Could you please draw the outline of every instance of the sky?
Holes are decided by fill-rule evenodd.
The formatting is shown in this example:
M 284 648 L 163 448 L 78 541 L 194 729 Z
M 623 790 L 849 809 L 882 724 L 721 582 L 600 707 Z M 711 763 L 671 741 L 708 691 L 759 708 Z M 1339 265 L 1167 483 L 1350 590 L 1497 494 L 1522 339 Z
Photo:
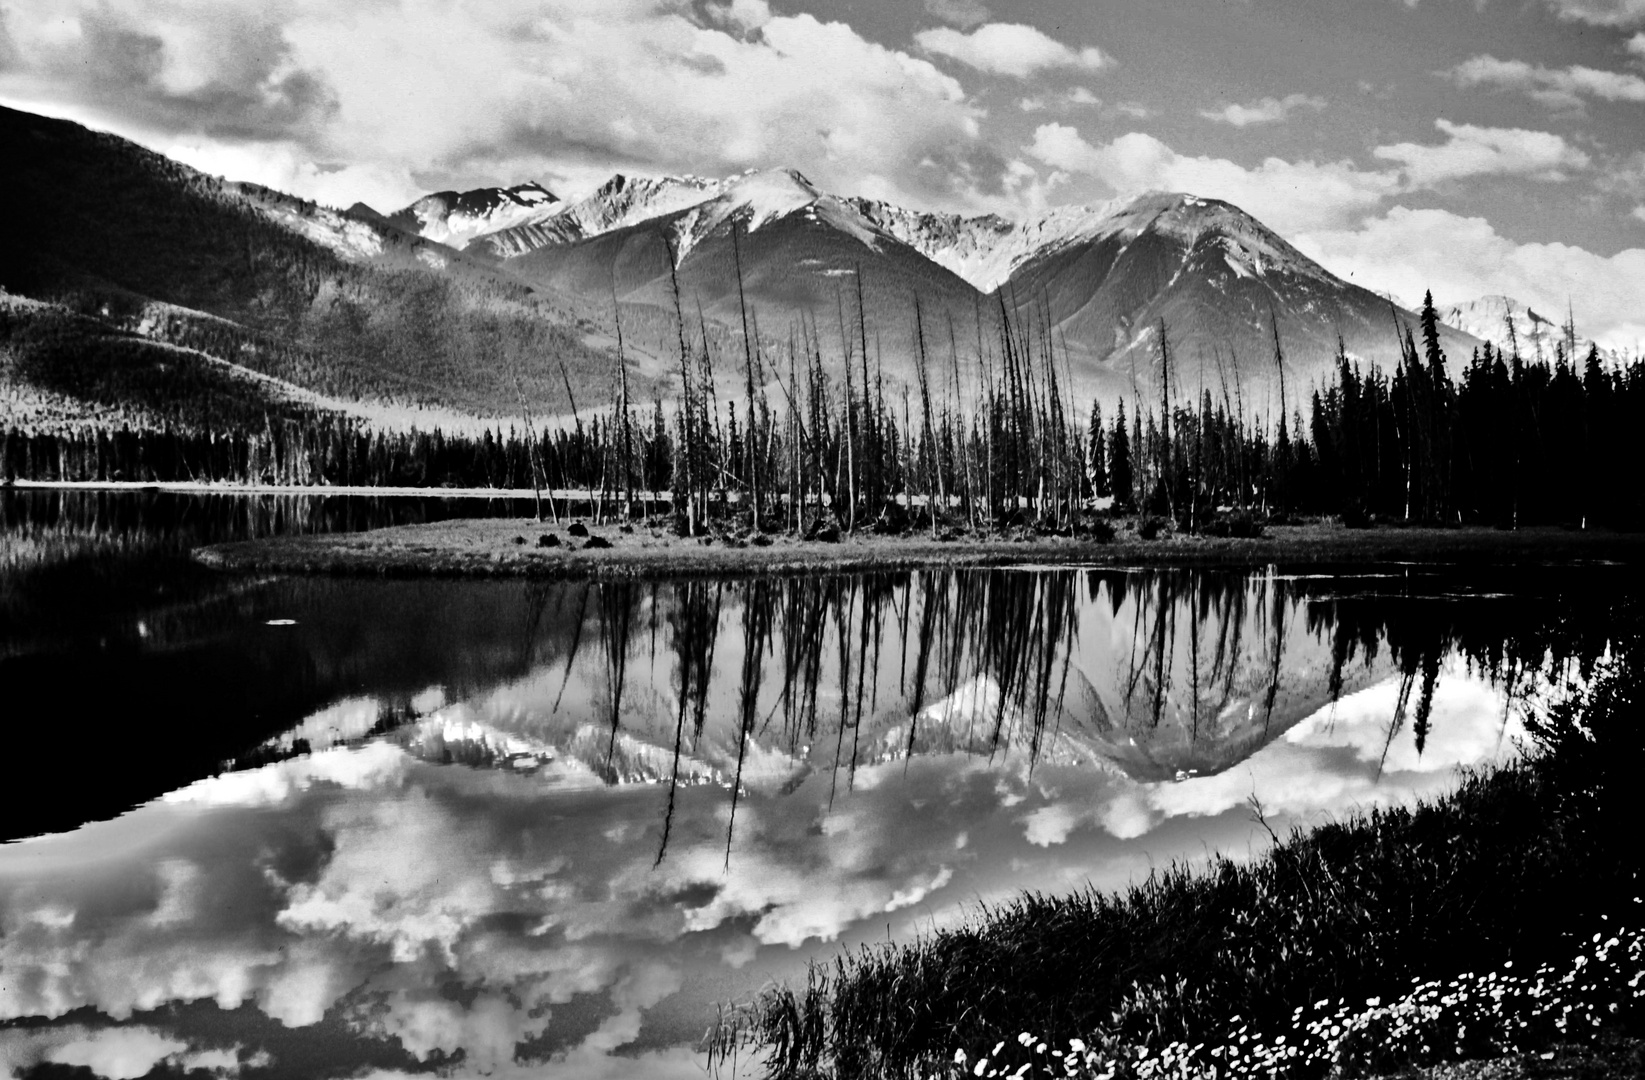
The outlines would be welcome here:
M 1024 216 L 1045 208 L 1166 189 L 1225 199 L 1249 211 L 1340 276 L 1413 302 L 1428 288 L 1442 304 L 1506 293 L 1558 317 L 1569 307 L 1582 334 L 1631 352 L 1645 341 L 1645 0 L 967 0 L 356 0 L 0 0 L 0 102 L 113 131 L 211 172 L 262 183 L 334 205 L 397 209 L 426 191 L 539 181 L 566 198 L 585 194 L 613 173 L 725 175 L 751 168 L 796 167 L 826 191 L 885 198 L 917 209 Z

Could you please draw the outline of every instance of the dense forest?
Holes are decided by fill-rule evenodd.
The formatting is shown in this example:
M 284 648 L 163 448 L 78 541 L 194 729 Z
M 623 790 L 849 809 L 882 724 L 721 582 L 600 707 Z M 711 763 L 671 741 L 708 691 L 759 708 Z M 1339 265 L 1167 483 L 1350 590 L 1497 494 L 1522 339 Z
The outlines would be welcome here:
M 797 324 L 785 349 L 745 335 L 735 356 L 677 309 L 679 369 L 672 402 L 638 400 L 625 362 L 614 362 L 601 410 L 547 428 L 525 419 L 478 434 L 387 430 L 291 401 L 252 401 L 218 384 L 228 376 L 205 362 L 158 371 L 140 361 L 146 342 L 124 342 L 126 364 L 75 365 L 73 326 L 31 324 L 10 335 L 13 369 L 87 401 L 149 400 L 148 422 L 110 426 L 6 425 L 0 471 L 6 479 L 565 489 L 598 494 L 601 507 L 631 515 L 667 499 L 682 531 L 695 533 L 734 517 L 759 529 L 809 529 L 827 512 L 844 530 L 1034 528 L 1065 533 L 1095 528 L 1103 510 L 1133 511 L 1162 527 L 1226 534 L 1296 515 L 1339 515 L 1350 525 L 1386 520 L 1510 526 L 1535 523 L 1632 526 L 1645 516 L 1640 487 L 1627 474 L 1638 455 L 1628 418 L 1645 415 L 1645 364 L 1606 365 L 1595 346 L 1578 360 L 1574 327 L 1547 363 L 1487 344 L 1460 364 L 1443 354 L 1431 297 L 1416 328 L 1403 327 L 1403 359 L 1392 373 L 1362 367 L 1339 349 L 1334 382 L 1300 389 L 1270 416 L 1252 409 L 1235 382 L 1183 392 L 1165 325 L 1148 396 L 1139 390 L 1107 416 L 1097 404 L 1075 404 L 1068 358 L 1045 328 L 1000 311 L 998 339 L 962 348 L 951 323 L 935 334 L 915 303 L 916 385 L 891 387 L 880 373 L 862 306 L 842 297 L 836 316 L 843 355 L 826 357 L 814 321 Z M 1273 360 L 1282 373 L 1288 365 L 1276 331 Z

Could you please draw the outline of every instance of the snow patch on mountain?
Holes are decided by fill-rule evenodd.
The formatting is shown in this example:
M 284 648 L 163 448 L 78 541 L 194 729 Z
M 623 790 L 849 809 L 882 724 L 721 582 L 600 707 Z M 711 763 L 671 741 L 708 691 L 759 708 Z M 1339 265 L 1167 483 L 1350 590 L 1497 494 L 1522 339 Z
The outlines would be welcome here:
M 657 178 L 636 178 L 617 173 L 591 195 L 573 202 L 559 204 L 533 216 L 530 220 L 478 236 L 473 243 L 502 258 L 512 258 L 547 245 L 569 243 L 686 210 L 720 194 L 730 182 L 688 175 Z
M 461 250 L 482 235 L 534 221 L 558 212 L 565 204 L 540 184 L 532 182 L 509 188 L 483 188 L 464 192 L 444 191 L 427 195 L 391 216 L 391 220 L 426 238 Z
M 382 254 L 384 245 L 381 233 L 371 224 L 326 207 L 290 199 L 259 201 L 257 207 L 265 216 L 352 262 L 363 262 Z
M 877 252 L 884 233 L 846 201 L 822 193 L 795 169 L 750 171 L 728 181 L 720 194 L 690 209 L 674 226 L 676 260 L 683 260 L 689 251 L 734 219 L 751 233 L 774 221 L 799 213 L 846 233 Z
M 1439 314 L 1441 321 L 1457 329 L 1498 346 L 1511 354 L 1516 346 L 1519 353 L 1524 359 L 1553 361 L 1556 343 L 1564 339 L 1564 332 L 1555 320 L 1512 298 L 1499 295 L 1489 295 L 1467 302 L 1443 307 Z
M 1214 237 L 1230 270 L 1238 277 L 1260 277 L 1274 270 L 1286 270 L 1323 281 L 1329 277 L 1323 269 L 1239 210 L 1224 203 L 1176 193 L 1154 192 L 1092 206 L 1056 207 L 1015 223 L 992 214 L 976 217 L 912 212 L 876 200 L 848 200 L 870 222 L 986 293 L 998 289 L 1029 261 L 1095 241 L 1116 237 L 1128 242 L 1149 231 L 1172 237 L 1190 251 L 1204 236 Z

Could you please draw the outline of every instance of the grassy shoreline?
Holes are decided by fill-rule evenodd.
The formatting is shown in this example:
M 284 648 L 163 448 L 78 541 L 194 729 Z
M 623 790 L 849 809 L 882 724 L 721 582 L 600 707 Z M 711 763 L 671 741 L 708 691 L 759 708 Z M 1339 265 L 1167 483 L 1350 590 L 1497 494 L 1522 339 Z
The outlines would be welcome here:
M 1244 538 L 1168 535 L 1145 540 L 1128 521 L 1108 540 L 1029 533 L 933 537 L 928 533 L 846 535 L 831 543 L 780 534 L 680 538 L 658 525 L 585 525 L 588 537 L 571 535 L 566 524 L 494 518 L 453 520 L 351 533 L 283 537 L 206 546 L 194 554 L 201 562 L 217 568 L 263 572 L 388 576 L 519 577 L 575 579 L 764 575 L 790 573 L 1035 565 L 1335 565 L 1369 562 L 1477 562 L 1516 564 L 1562 561 L 1645 561 L 1645 534 L 1540 528 L 1511 531 L 1480 528 L 1385 527 L 1350 530 L 1332 522 L 1270 527 L 1263 537 Z M 538 546 L 551 535 L 555 547 Z

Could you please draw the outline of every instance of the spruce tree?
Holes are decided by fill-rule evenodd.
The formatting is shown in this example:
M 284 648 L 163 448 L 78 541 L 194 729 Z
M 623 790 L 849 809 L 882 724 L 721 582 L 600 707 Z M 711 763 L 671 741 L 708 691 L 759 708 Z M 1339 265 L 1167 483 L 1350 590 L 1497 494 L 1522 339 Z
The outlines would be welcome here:
M 1130 445 L 1131 441 L 1127 428 L 1124 406 L 1121 399 L 1109 443 L 1109 474 L 1116 506 L 1130 506 L 1132 502 L 1133 476 Z

